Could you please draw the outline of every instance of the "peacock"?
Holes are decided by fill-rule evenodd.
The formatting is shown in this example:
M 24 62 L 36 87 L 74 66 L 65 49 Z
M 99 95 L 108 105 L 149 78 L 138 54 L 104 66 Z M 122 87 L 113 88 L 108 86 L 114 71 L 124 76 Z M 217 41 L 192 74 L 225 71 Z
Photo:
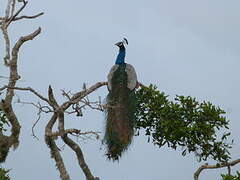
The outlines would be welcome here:
M 122 39 L 124 40 L 114 44 L 119 47 L 119 52 L 116 59 L 115 65 L 111 69 L 108 75 L 108 90 L 109 92 L 106 99 L 106 123 L 104 140 L 107 147 L 107 152 L 106 154 L 108 158 L 114 160 L 118 160 L 121 156 L 124 151 L 128 148 L 131 143 L 134 133 L 134 129 L 136 105 L 136 101 L 135 88 L 138 86 L 137 75 L 133 66 L 129 64 L 125 63 L 126 48 L 125 47 L 128 43 L 127 38 Z

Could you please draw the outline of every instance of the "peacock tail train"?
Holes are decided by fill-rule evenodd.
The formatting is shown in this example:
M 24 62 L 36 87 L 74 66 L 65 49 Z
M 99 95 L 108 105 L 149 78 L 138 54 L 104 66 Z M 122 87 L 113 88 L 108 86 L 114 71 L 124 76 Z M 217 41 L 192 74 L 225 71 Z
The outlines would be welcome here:
M 129 146 L 131 144 L 134 133 L 134 125 L 136 118 L 135 119 L 136 105 L 136 96 L 134 90 L 136 86 L 137 82 L 137 78 L 136 73 L 134 69 L 130 64 L 122 63 L 118 64 L 116 63 L 112 68 L 108 76 L 108 87 L 109 93 L 106 99 L 106 123 L 104 141 L 107 146 L 107 158 L 114 160 L 118 160 L 122 154 Z

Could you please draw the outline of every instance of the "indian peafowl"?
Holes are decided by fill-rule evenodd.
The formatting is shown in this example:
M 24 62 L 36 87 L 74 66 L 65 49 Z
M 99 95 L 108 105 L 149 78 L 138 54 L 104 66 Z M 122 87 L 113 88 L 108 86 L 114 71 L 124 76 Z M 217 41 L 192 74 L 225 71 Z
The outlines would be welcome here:
M 124 40 L 115 44 L 115 45 L 119 47 L 119 53 L 116 59 L 115 65 L 111 69 L 108 75 L 108 87 L 109 93 L 106 99 L 107 103 L 106 110 L 106 124 L 105 135 L 104 140 L 107 146 L 107 154 L 108 158 L 114 160 L 118 160 L 122 153 L 127 149 L 131 142 L 134 132 L 134 128 L 136 105 L 136 97 L 134 91 L 138 84 L 137 80 L 137 76 L 135 70 L 132 65 L 125 63 L 125 58 L 126 50 L 124 45 L 129 43 L 124 37 Z

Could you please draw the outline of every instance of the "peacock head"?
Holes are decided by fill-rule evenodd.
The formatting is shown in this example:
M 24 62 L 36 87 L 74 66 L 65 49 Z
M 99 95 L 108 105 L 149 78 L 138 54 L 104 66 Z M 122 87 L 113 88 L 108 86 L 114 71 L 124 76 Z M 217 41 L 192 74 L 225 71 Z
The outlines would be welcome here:
M 128 40 L 125 38 L 123 38 L 123 40 L 119 42 L 118 41 L 115 45 L 119 47 L 119 48 L 124 47 L 125 44 L 128 45 Z

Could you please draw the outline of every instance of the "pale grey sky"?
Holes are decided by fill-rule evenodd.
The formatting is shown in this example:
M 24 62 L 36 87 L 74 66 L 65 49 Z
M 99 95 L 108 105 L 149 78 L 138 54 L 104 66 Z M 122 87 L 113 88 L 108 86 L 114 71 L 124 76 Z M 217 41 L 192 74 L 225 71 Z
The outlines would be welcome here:
M 14 41 L 20 36 L 31 32 L 41 25 L 42 33 L 33 41 L 26 43 L 21 51 L 19 59 L 19 70 L 22 80 L 17 86 L 31 86 L 45 95 L 50 83 L 60 97 L 61 89 L 71 90 L 75 92 L 80 90 L 84 81 L 89 85 L 99 81 L 105 81 L 108 71 L 114 63 L 118 50 L 113 44 L 124 37 L 129 38 L 126 61 L 134 66 L 138 74 L 139 81 L 146 85 L 152 83 L 157 85 L 159 89 L 172 97 L 177 94 L 195 96 L 199 101 L 207 100 L 225 109 L 230 123 L 232 134 L 236 144 L 232 150 L 233 159 L 240 157 L 239 144 L 240 85 L 239 87 L 240 31 L 240 0 L 203 0 L 199 1 L 185 0 L 171 0 L 167 1 L 159 0 L 146 1 L 142 0 L 120 1 L 103 0 L 99 1 L 54 0 L 50 1 L 30 1 L 27 10 L 23 13 L 31 15 L 43 11 L 45 15 L 36 20 L 22 21 L 13 25 L 10 32 Z M 181 150 L 174 151 L 166 147 L 158 148 L 147 142 L 147 138 L 142 136 L 134 138 L 133 144 L 118 163 L 113 163 L 106 160 L 101 142 L 93 140 L 86 143 L 79 141 L 85 155 L 86 160 L 94 175 L 99 177 L 103 180 L 151 180 L 155 179 L 176 180 L 192 180 L 194 171 L 203 163 L 197 163 L 194 155 L 181 156 Z M 59 179 L 59 175 L 50 156 L 49 151 L 44 142 L 44 128 L 49 116 L 43 116 L 36 129 L 40 141 L 31 138 L 31 127 L 36 118 L 37 110 L 29 106 L 14 105 L 22 126 L 21 143 L 19 148 L 10 154 L 4 166 L 12 169 L 10 173 L 13 180 L 55 180 Z M 87 130 L 94 130 L 103 131 L 104 123 L 104 115 L 98 112 L 87 110 L 83 118 L 69 117 L 66 126 Z M 78 166 L 74 155 L 66 146 L 63 155 L 72 180 L 84 179 L 82 171 Z M 220 179 L 220 172 L 227 172 L 225 170 L 205 170 L 201 175 L 201 180 L 209 180 Z M 27 93 L 18 92 L 17 95 L 26 101 L 38 101 L 33 96 Z M 94 98 L 100 95 L 105 98 L 107 92 L 105 86 L 93 94 Z M 7 71 L 1 62 L 0 75 L 7 76 Z M 0 14 L 3 13 L 5 3 L 1 2 Z M 1 53 L 5 50 L 0 43 Z M 6 81 L 0 79 L 1 84 Z M 4 41 L 0 36 L 0 42 Z

